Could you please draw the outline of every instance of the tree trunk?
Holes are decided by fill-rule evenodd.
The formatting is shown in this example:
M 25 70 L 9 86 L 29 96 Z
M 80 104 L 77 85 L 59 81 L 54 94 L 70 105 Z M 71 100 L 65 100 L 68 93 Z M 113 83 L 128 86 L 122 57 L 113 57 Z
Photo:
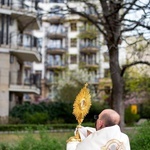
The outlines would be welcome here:
M 112 82 L 112 91 L 111 96 L 112 108 L 117 111 L 120 115 L 121 116 L 121 120 L 120 125 L 122 129 L 124 125 L 124 111 L 123 94 L 123 78 L 121 77 L 120 70 L 121 70 L 119 65 L 118 52 L 118 47 L 116 46 L 112 46 L 112 43 L 110 47 L 110 45 L 108 45 L 109 51 L 109 55 L 110 59 L 109 64 L 110 62 L 110 71 Z
M 110 66 L 110 73 L 112 81 L 112 87 L 111 100 L 112 108 L 117 111 L 120 115 L 121 116 L 121 120 L 120 124 L 121 128 L 123 127 L 124 123 L 124 114 L 123 95 L 123 79 L 121 75 L 121 69 L 119 63 L 119 55 L 118 46 L 120 39 L 121 35 L 120 30 L 121 30 L 121 26 L 119 18 L 119 9 L 117 9 L 121 6 L 112 1 L 100 0 L 102 8 L 103 13 L 104 27 L 106 34 L 104 37 L 107 42 L 108 49 L 109 53 L 109 58 L 110 58 L 109 62 Z

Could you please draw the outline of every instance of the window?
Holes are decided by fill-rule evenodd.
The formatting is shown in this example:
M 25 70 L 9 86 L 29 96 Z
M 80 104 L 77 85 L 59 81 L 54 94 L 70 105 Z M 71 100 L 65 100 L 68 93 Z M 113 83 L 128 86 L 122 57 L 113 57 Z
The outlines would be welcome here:
M 73 47 L 77 47 L 77 39 L 75 38 L 71 38 L 71 45 L 69 46 Z
M 71 23 L 71 31 L 77 31 L 77 27 L 76 23 Z
M 105 69 L 104 72 L 104 76 L 105 78 L 109 78 L 110 76 L 110 70 L 109 69 Z
M 77 64 L 77 55 L 70 55 L 70 64 Z

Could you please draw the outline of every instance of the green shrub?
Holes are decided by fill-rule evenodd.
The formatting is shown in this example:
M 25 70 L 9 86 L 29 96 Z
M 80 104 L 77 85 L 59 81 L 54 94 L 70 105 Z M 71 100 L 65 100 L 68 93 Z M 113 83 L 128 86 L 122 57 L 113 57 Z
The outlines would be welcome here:
M 28 123 L 35 124 L 44 124 L 48 122 L 48 117 L 49 119 L 48 115 L 49 114 L 45 112 L 41 113 L 43 112 L 36 112 L 33 114 L 31 114 L 27 112 L 24 114 L 24 119 L 26 124 L 27 123 L 30 124 Z
M 22 121 L 18 118 L 15 118 L 10 116 L 9 119 L 9 124 L 20 124 L 21 122 Z
M 106 103 L 102 104 L 98 101 L 92 101 L 92 104 L 89 112 L 85 118 L 84 122 L 95 122 L 94 117 L 94 115 L 98 115 L 101 111 L 109 107 L 108 106 Z
M 65 141 L 61 141 L 54 138 L 50 138 L 49 133 L 43 132 L 46 130 L 42 129 L 44 130 L 41 130 L 38 137 L 33 134 L 31 133 L 33 132 L 24 135 L 23 139 L 21 139 L 21 140 L 17 142 L 12 145 L 11 143 L 11 145 L 8 143 L 1 143 L 0 146 L 0 150 L 57 150 L 61 149 L 59 150 L 65 149 L 65 144 L 62 144 L 66 142 Z
M 150 123 L 149 121 L 145 123 L 143 123 L 139 128 L 138 126 L 137 132 L 134 136 L 130 141 L 131 149 L 134 150 L 149 150 L 150 148 Z
M 140 117 L 139 114 L 136 114 L 132 113 L 131 108 L 132 107 L 129 107 L 125 109 L 125 123 L 128 125 L 132 125 L 139 120 Z
M 77 123 L 75 116 L 72 114 L 73 110 L 73 103 L 59 102 L 52 102 L 46 103 L 42 102 L 44 103 L 34 104 L 29 104 L 27 103 L 20 105 L 15 106 L 10 113 L 11 120 L 10 123 L 14 123 L 14 124 L 18 123 L 35 124 L 44 124 L 48 122 L 49 123 Z M 102 104 L 98 102 L 92 101 L 92 105 L 89 112 L 86 117 L 85 116 L 84 122 L 93 122 L 93 116 L 100 113 L 103 109 L 107 108 L 109 107 L 104 104 Z
M 150 100 L 148 101 L 142 105 L 141 110 L 141 118 L 143 118 L 150 119 Z
M 59 144 L 59 141 L 55 139 L 51 139 L 49 138 L 47 133 L 41 133 L 40 136 L 40 138 L 38 139 L 34 137 L 32 136 L 34 135 L 28 134 L 26 135 L 23 140 L 18 143 L 15 147 L 14 150 L 31 150 L 29 149 L 34 150 L 51 150 L 62 149 L 62 146 L 60 142 Z
M 11 146 L 5 143 L 0 143 L 0 150 L 11 150 Z

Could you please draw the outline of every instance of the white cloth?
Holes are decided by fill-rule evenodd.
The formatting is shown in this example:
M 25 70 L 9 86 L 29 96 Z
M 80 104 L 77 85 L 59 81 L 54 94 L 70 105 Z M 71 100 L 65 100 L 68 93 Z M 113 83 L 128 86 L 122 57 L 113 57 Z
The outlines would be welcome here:
M 89 127 L 80 127 L 79 129 L 78 127 L 78 131 L 82 142 L 88 135 L 88 131 L 92 133 L 96 131 L 95 128 Z M 74 134 L 76 135 L 76 133 L 77 129 L 76 129 Z
M 130 145 L 128 136 L 120 131 L 120 127 L 118 125 L 114 125 L 116 126 L 106 127 L 104 128 L 95 132 L 94 132 L 87 137 L 83 139 L 84 140 L 79 143 L 73 143 L 71 144 L 75 146 L 66 147 L 68 148 L 65 150 L 118 150 L 130 150 Z M 67 145 L 70 145 L 70 143 L 67 143 Z
M 88 135 L 88 131 L 92 133 L 96 131 L 95 128 L 89 127 L 85 127 L 81 126 L 83 127 L 76 128 L 74 132 L 74 135 L 76 135 L 77 129 L 80 136 L 82 142 Z M 67 143 L 66 150 L 75 150 L 77 145 L 81 142 L 78 141 L 71 141 Z
M 68 142 L 66 148 L 66 150 L 75 150 L 77 145 L 77 144 L 81 143 L 77 141 L 71 141 L 73 142 Z

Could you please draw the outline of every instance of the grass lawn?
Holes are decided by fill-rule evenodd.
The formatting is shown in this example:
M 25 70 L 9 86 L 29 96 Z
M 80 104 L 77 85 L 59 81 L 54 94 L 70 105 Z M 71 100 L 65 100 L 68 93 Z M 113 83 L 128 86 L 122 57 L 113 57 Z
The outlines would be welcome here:
M 27 133 L 12 133 L 14 134 L 10 133 L 6 133 L 8 134 L 4 133 L 4 135 L 2 132 L 0 135 L 0 143 L 5 142 L 12 143 L 17 142 L 17 141 L 22 139 Z M 49 137 L 52 138 L 58 139 L 59 137 L 59 140 L 63 141 L 67 140 L 70 136 L 73 136 L 73 133 L 71 132 L 64 132 L 66 133 L 62 132 L 64 133 L 49 133 Z M 37 133 L 33 133 L 33 136 L 37 138 L 39 137 L 39 134 Z
M 9 145 L 18 143 L 19 141 L 23 140 L 26 135 L 28 135 L 28 133 L 0 133 L 0 144 L 2 143 L 6 144 L 9 143 Z M 56 132 L 54 133 L 48 133 L 48 138 L 51 139 L 56 139 L 57 142 L 58 140 L 60 144 L 61 142 L 62 148 L 63 149 L 65 150 L 66 148 L 66 141 L 67 141 L 69 137 L 73 136 L 73 132 L 62 132 L 56 133 Z M 39 138 L 40 140 L 40 134 L 38 133 L 30 133 L 30 135 L 33 135 L 31 136 L 38 140 Z

